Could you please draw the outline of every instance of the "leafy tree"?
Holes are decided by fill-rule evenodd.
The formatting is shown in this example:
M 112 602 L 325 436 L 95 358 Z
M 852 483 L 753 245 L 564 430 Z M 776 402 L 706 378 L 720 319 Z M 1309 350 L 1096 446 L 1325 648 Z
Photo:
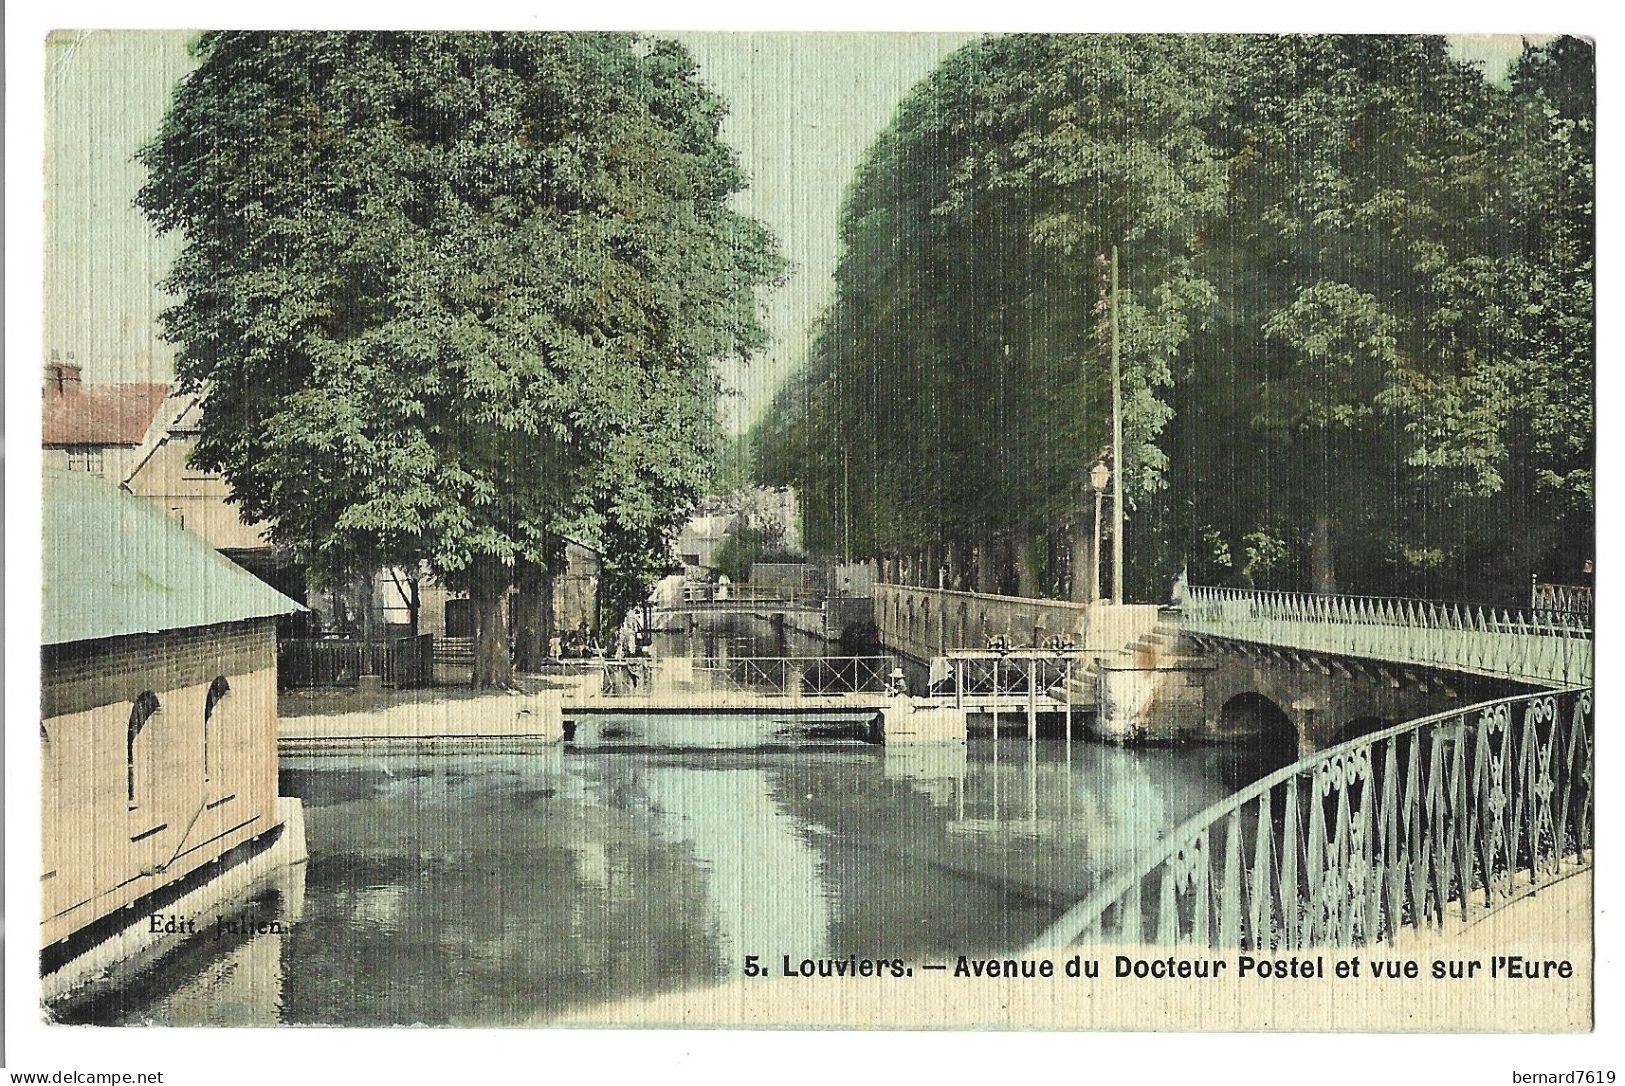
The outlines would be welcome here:
M 739 524 L 725 539 L 715 552 L 713 562 L 718 574 L 726 576 L 734 583 L 746 583 L 749 579 L 752 566 L 763 553 L 767 545 L 767 532 L 747 524 Z
M 955 583 L 1029 594 L 1078 590 L 1092 524 L 1083 480 L 1107 439 L 1106 250 L 1123 253 L 1124 487 L 1130 509 L 1129 588 L 1142 597 L 1159 591 L 1186 562 L 1197 579 L 1290 587 L 1518 596 L 1532 573 L 1575 568 L 1590 549 L 1592 425 L 1591 48 L 1571 38 L 1526 51 L 1506 88 L 1451 57 L 1443 38 L 1410 36 L 1015 36 L 975 42 L 948 59 L 912 92 L 857 170 L 846 203 L 837 291 L 807 361 L 752 439 L 762 477 L 801 488 L 809 543 L 947 569 Z
M 1180 488 L 1201 502 L 1194 534 L 1214 529 L 1233 541 L 1260 530 L 1300 556 L 1276 571 L 1279 584 L 1329 591 L 1352 584 L 1364 591 L 1513 596 L 1527 588 L 1528 574 L 1506 576 L 1503 556 L 1532 560 L 1509 512 L 1524 504 L 1510 488 L 1514 462 L 1528 443 L 1516 421 L 1534 400 L 1571 384 L 1590 362 L 1572 351 L 1558 367 L 1537 376 L 1519 348 L 1517 284 L 1530 253 L 1522 212 L 1505 202 L 1519 174 L 1539 167 L 1540 156 L 1508 145 L 1520 125 L 1512 100 L 1473 68 L 1452 60 L 1437 37 L 1239 38 L 1232 51 L 1237 93 L 1216 137 L 1231 155 L 1230 214 L 1212 228 L 1204 263 L 1225 302 L 1194 345 L 1181 378 Z
M 621 34 L 228 32 L 205 34 L 196 46 L 201 65 L 179 85 L 158 137 L 140 154 L 151 175 L 138 200 L 160 230 L 181 230 L 186 242 L 166 285 L 181 300 L 163 315 L 183 385 L 208 393 L 195 463 L 224 472 L 246 517 L 263 520 L 319 583 L 385 565 L 428 566 L 435 576 L 476 599 L 476 684 L 504 683 L 509 667 L 502 602 L 518 570 L 526 587 L 557 569 L 564 535 L 585 530 L 601 541 L 611 598 L 659 568 L 663 534 L 703 490 L 716 448 L 714 359 L 749 352 L 764 342 L 754 290 L 779 272 L 774 243 L 762 225 L 730 211 L 726 201 L 746 183 L 731 152 L 717 137 L 724 104 L 698 82 L 693 61 L 678 44 Z
M 816 340 L 806 374 L 783 394 L 781 413 L 801 418 L 789 434 L 758 433 L 766 478 L 797 483 L 807 495 L 809 542 L 867 553 L 931 553 L 926 562 L 988 589 L 1034 592 L 1041 578 L 1058 585 L 1062 562 L 1044 559 L 1092 532 L 1092 499 L 1081 484 L 1108 435 L 1106 255 L 1115 244 L 1129 256 L 1122 299 L 1127 495 L 1136 504 L 1162 487 L 1164 463 L 1155 439 L 1167 420 L 1168 351 L 1188 335 L 1187 306 L 1199 306 L 1208 292 L 1188 262 L 1194 223 L 1223 200 L 1223 167 L 1193 120 L 1211 109 L 1217 92 L 1211 44 L 1195 37 L 1020 35 L 976 42 L 959 51 L 910 94 L 855 176 L 841 223 L 846 251 L 837 274 L 838 294 Z

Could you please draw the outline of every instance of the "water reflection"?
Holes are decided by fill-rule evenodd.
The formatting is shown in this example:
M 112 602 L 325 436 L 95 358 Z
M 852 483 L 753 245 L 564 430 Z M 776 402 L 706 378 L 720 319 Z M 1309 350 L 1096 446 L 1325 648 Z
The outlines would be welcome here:
M 141 975 L 63 1012 L 73 1021 L 161 1023 L 519 1024 L 634 996 L 707 985 L 738 974 L 744 957 L 905 956 L 1009 951 L 1021 947 L 1113 870 L 1175 823 L 1229 792 L 1233 777 L 1262 771 L 1242 751 L 1128 750 L 1091 744 L 1006 739 L 939 748 L 859 747 L 832 750 L 561 753 L 557 748 L 502 754 L 290 756 L 284 759 L 283 791 L 305 799 L 311 860 L 302 877 L 257 904 L 283 918 L 287 932 L 222 943 L 198 938 Z
M 741 613 L 673 616 L 670 629 L 656 631 L 654 647 L 655 655 L 663 659 L 682 657 L 729 659 L 745 657 L 810 657 L 827 655 L 835 651 L 832 643 L 799 629 L 785 621 L 782 616 L 776 620 Z

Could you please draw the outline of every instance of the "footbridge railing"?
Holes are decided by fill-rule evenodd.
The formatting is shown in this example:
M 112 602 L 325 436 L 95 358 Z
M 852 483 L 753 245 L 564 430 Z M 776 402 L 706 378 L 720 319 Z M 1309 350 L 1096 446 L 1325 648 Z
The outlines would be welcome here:
M 1593 710 L 1591 689 L 1568 689 L 1497 700 L 1409 722 L 1322 751 L 1261 780 L 1195 816 L 1164 839 L 1160 846 L 1064 915 L 1031 948 L 1050 949 L 1082 941 L 1289 950 L 1312 946 L 1391 942 L 1402 928 L 1465 920 L 1589 863 L 1593 820 Z
M 693 665 L 694 676 L 716 689 L 768 695 L 833 695 L 853 693 L 884 693 L 890 689 L 895 661 L 891 656 L 864 656 L 860 657 L 708 657 L 695 659 Z
M 662 605 L 663 609 L 686 608 L 702 608 L 714 605 L 741 607 L 757 604 L 812 608 L 821 606 L 824 596 L 820 593 L 802 588 L 767 585 L 700 583 L 685 583 L 680 599 L 674 599 Z
M 1363 658 L 1394 664 L 1435 668 L 1505 678 L 1554 687 L 1582 686 L 1592 682 L 1593 655 L 1590 622 L 1584 615 L 1549 612 L 1525 613 L 1453 603 L 1392 598 L 1339 596 L 1191 586 L 1183 600 L 1182 627 L 1190 633 Z
M 637 659 L 615 662 L 606 668 L 602 697 L 643 696 L 654 690 L 680 690 L 691 694 L 748 695 L 758 698 L 838 697 L 844 695 L 887 695 L 895 688 L 897 661 L 893 656 L 810 657 L 675 657 L 655 660 Z

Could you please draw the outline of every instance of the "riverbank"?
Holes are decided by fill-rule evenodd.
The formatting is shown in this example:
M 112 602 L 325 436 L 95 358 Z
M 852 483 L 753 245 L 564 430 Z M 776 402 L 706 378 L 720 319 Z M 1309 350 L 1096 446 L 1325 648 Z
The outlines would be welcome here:
M 562 701 L 601 680 L 596 672 L 579 675 L 517 676 L 512 690 L 476 691 L 463 686 L 408 689 L 331 689 L 287 691 L 278 696 L 278 740 L 286 747 L 315 743 L 389 739 L 417 741 L 456 738 L 483 738 L 563 740 Z

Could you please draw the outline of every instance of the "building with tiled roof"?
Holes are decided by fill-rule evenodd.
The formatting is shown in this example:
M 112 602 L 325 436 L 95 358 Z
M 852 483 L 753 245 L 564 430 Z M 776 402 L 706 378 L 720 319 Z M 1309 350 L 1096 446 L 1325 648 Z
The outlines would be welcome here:
M 59 468 L 121 481 L 130 466 L 135 452 L 149 437 L 171 392 L 168 385 L 155 382 L 129 382 L 87 385 L 82 382 L 81 368 L 73 363 L 52 362 L 46 366 L 42 408 L 42 440 L 46 468 Z

